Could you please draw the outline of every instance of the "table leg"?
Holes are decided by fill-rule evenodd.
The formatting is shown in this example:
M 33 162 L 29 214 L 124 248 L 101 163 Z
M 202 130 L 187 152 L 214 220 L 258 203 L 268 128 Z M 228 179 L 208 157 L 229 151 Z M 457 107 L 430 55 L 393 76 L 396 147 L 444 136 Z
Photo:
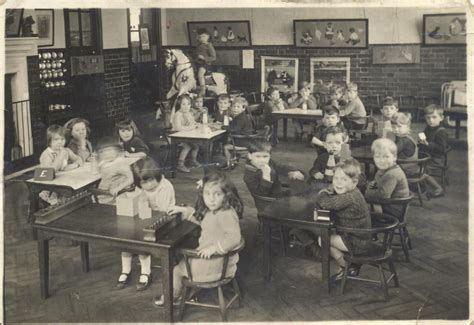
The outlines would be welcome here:
M 330 283 L 329 279 L 330 267 L 330 249 L 329 232 L 330 232 L 329 228 L 323 230 L 321 235 L 322 253 L 322 279 L 323 283 L 328 286 L 327 287 L 328 293 L 330 292 Z
M 41 230 L 38 233 L 37 243 L 38 247 L 39 266 L 40 276 L 40 288 L 41 298 L 44 299 L 48 298 L 49 276 L 49 239 L 46 238 Z
M 28 187 L 29 191 L 29 195 L 30 205 L 28 215 L 28 223 L 33 223 L 35 219 L 34 214 L 36 212 L 39 210 L 39 192 L 36 190 L 34 185 L 29 185 Z M 36 228 L 32 228 L 32 234 L 33 240 L 37 240 L 37 232 Z
M 266 218 L 262 218 L 263 228 L 264 245 L 263 246 L 264 251 L 263 252 L 263 267 L 264 281 L 267 282 L 270 280 L 271 276 L 271 234 L 270 223 Z
M 161 253 L 162 277 L 162 283 L 163 293 L 165 304 L 165 322 L 173 322 L 173 267 L 171 261 L 171 253 L 169 249 L 164 249 Z
M 205 169 L 209 164 L 211 160 L 211 146 L 209 142 L 207 140 L 204 144 L 204 160 L 203 165 Z
M 455 135 L 456 139 L 459 139 L 460 135 L 461 122 L 460 118 L 456 118 L 455 125 Z
M 81 259 L 82 263 L 82 268 L 83 272 L 89 272 L 90 268 L 89 259 L 89 247 L 87 242 L 80 242 Z
M 274 119 L 273 126 L 272 139 L 272 143 L 274 147 L 277 144 L 278 140 L 278 119 Z
M 176 169 L 178 156 L 178 152 L 177 154 L 178 148 L 177 143 L 176 141 L 172 141 L 171 144 L 170 153 L 171 151 L 170 163 L 170 167 L 173 177 L 175 176 Z
M 283 137 L 284 141 L 287 141 L 287 134 L 288 120 L 287 118 L 283 118 Z

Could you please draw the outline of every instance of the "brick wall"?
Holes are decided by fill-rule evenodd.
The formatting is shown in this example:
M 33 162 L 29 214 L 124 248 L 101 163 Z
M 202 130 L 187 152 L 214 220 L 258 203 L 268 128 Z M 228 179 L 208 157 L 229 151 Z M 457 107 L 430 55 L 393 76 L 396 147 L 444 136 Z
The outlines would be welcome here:
M 107 117 L 117 120 L 125 117 L 128 115 L 130 103 L 130 81 L 129 58 L 129 49 L 109 49 L 103 51 L 104 59 L 104 74 L 105 104 L 104 111 Z

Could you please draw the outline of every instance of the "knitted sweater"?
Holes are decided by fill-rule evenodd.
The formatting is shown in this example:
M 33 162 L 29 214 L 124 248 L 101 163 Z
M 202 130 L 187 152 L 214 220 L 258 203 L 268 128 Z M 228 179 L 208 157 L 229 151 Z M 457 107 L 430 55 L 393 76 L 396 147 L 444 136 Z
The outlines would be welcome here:
M 428 145 L 420 144 L 419 150 L 430 154 L 433 161 L 439 160 L 440 159 L 444 159 L 444 153 L 448 146 L 448 134 L 446 130 L 443 126 L 439 125 L 440 126 L 434 127 L 427 126 L 424 131 L 427 139 Z
M 129 153 L 135 153 L 142 152 L 148 155 L 150 151 L 148 146 L 144 143 L 142 139 L 136 136 L 134 136 L 131 140 L 124 142 L 123 143 L 124 150 L 128 152 Z
M 364 105 L 358 96 L 355 99 L 347 103 L 341 111 L 345 117 L 354 118 L 352 121 L 358 124 L 365 124 L 365 119 L 363 118 L 362 117 L 366 117 L 366 111 Z M 356 119 L 359 117 L 362 119 Z

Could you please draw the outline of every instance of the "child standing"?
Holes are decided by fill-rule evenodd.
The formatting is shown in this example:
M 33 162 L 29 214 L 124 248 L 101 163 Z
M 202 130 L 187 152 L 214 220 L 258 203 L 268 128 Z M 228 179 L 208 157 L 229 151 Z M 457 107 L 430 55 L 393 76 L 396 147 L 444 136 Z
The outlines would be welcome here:
M 348 102 L 341 110 L 341 116 L 347 117 L 344 123 L 347 129 L 355 129 L 359 130 L 364 129 L 366 122 L 365 118 L 367 114 L 364 106 L 358 95 L 358 88 L 357 84 L 353 83 L 349 83 L 346 88 L 346 95 Z
M 219 94 L 217 98 L 217 106 L 218 110 L 215 111 L 213 115 L 215 121 L 222 123 L 224 123 L 225 117 L 225 116 L 229 117 L 228 109 L 230 108 L 231 104 L 230 96 L 227 94 Z
M 285 175 L 287 175 L 289 179 L 304 180 L 304 175 L 294 167 L 288 165 L 280 164 L 271 159 L 271 151 L 272 147 L 270 143 L 262 139 L 255 139 L 248 144 L 248 162 L 245 167 L 244 177 L 244 181 L 251 194 L 255 195 L 271 197 L 279 197 L 291 194 L 287 191 L 283 191 L 279 177 Z
M 194 117 L 195 121 L 199 123 L 202 122 L 202 118 L 203 114 L 208 114 L 208 108 L 204 106 L 204 97 L 201 95 L 197 95 L 193 100 L 193 106 L 192 113 Z
M 288 104 L 281 99 L 279 90 L 275 87 L 269 87 L 266 92 L 266 99 L 264 103 L 263 109 L 264 121 L 265 125 L 271 128 L 273 127 L 273 123 L 274 121 L 271 113 L 275 111 L 283 110 L 288 108 Z
M 397 151 L 398 159 L 409 160 L 414 160 L 418 159 L 418 149 L 417 144 L 411 134 L 411 115 L 408 113 L 398 112 L 392 115 L 391 121 L 392 129 L 395 136 L 395 143 L 397 147 Z M 411 177 L 417 175 L 419 168 L 418 163 L 405 163 L 401 166 L 404 171 L 407 177 Z
M 191 112 L 192 100 L 190 96 L 186 94 L 179 96 L 176 102 L 176 106 L 178 109 L 174 115 L 172 124 L 174 131 L 185 131 L 197 129 L 198 125 L 195 121 L 193 116 Z M 200 148 L 198 144 L 182 142 L 182 149 L 179 155 L 177 169 L 179 171 L 189 173 L 190 169 L 185 166 L 185 160 L 190 151 L 192 159 L 191 164 L 192 167 L 200 167 L 201 165 L 197 160 L 197 156 Z
M 67 147 L 73 151 L 77 155 L 81 157 L 84 162 L 89 160 L 92 154 L 93 150 L 91 142 L 89 141 L 89 137 L 91 132 L 89 123 L 86 119 L 80 118 L 73 118 L 67 122 L 64 126 L 67 132 L 67 137 L 69 140 Z
M 122 142 L 126 157 L 146 157 L 149 152 L 149 148 L 140 137 L 140 133 L 134 121 L 128 118 L 121 121 L 116 124 L 116 132 L 119 139 Z
M 364 197 L 357 187 L 359 177 L 361 173 L 360 165 L 355 159 L 351 158 L 337 164 L 334 171 L 334 175 L 331 186 L 327 189 L 321 191 L 315 199 L 317 208 L 330 210 L 335 219 L 336 226 L 339 226 L 360 229 L 369 229 L 372 227 L 370 213 Z M 348 252 L 348 246 L 356 254 L 360 254 L 366 252 L 369 248 L 372 240 L 371 235 L 349 235 L 344 238 L 337 234 L 330 235 L 330 250 L 331 256 L 335 259 L 339 266 L 339 271 L 330 278 L 336 282 L 342 280 L 346 263 L 344 259 L 344 252 Z M 359 274 L 360 266 L 350 265 L 348 273 L 349 276 L 356 276 Z
M 205 75 L 206 71 L 210 69 L 211 64 L 216 60 L 216 53 L 213 45 L 209 42 L 210 34 L 206 28 L 201 28 L 197 30 L 198 38 L 198 44 L 196 48 L 197 65 L 198 69 L 198 74 L 199 94 L 204 96 L 206 91 L 205 79 Z
M 209 259 L 212 255 L 217 254 L 223 255 L 237 247 L 241 241 L 239 219 L 243 211 L 243 204 L 234 185 L 223 172 L 211 172 L 203 178 L 203 188 L 199 190 L 198 197 L 195 208 L 175 207 L 168 213 L 182 212 L 190 220 L 201 225 L 201 234 L 199 240 L 199 245 L 196 250 L 201 258 L 194 258 L 189 260 L 193 281 L 207 282 L 219 279 L 222 272 L 223 258 L 217 258 Z M 179 264 L 174 267 L 173 274 L 173 297 L 175 303 L 186 297 L 182 297 L 182 279 L 189 277 L 184 260 L 181 260 Z M 233 277 L 236 273 L 239 257 L 236 253 L 228 259 L 226 277 Z M 159 306 L 165 305 L 163 296 L 157 296 L 154 300 L 154 305 Z
M 391 140 L 386 138 L 382 138 L 374 141 L 371 147 L 375 164 L 377 168 L 374 181 L 368 183 L 365 193 L 365 197 L 368 199 L 390 199 L 405 198 L 409 196 L 410 192 L 406 176 L 403 170 L 396 164 L 397 156 L 397 145 Z M 401 217 L 402 209 L 402 205 L 382 205 L 383 212 L 399 218 Z
M 420 151 L 428 153 L 431 157 L 426 166 L 427 173 L 424 180 L 426 185 L 430 188 L 427 194 L 432 197 L 442 196 L 444 194 L 444 190 L 432 175 L 433 171 L 444 167 L 444 156 L 448 146 L 448 134 L 446 130 L 442 125 L 442 121 L 444 120 L 444 113 L 441 107 L 434 105 L 429 105 L 424 110 L 427 125 L 424 131 L 426 139 L 420 139 Z
M 229 125 L 228 131 L 233 135 L 250 135 L 254 133 L 254 129 L 250 118 L 246 112 L 247 110 L 248 103 L 246 99 L 242 97 L 236 97 L 232 104 L 232 114 L 233 118 Z M 235 167 L 235 163 L 232 158 L 232 155 L 230 151 L 235 147 L 233 146 L 246 147 L 248 144 L 248 140 L 244 139 L 240 139 L 234 138 L 234 144 L 228 143 L 224 145 L 224 153 L 227 161 L 227 165 L 223 168 L 228 169 L 232 169 Z
M 340 129 L 345 130 L 343 125 L 340 120 L 339 114 L 339 110 L 330 104 L 323 109 L 323 114 L 322 123 L 314 128 L 312 133 L 313 137 L 312 138 L 311 143 L 317 147 L 317 153 L 320 154 L 326 151 L 324 147 L 324 143 L 326 135 L 328 129 L 332 127 L 338 126 Z
M 313 110 L 317 109 L 317 102 L 315 97 L 311 93 L 311 88 L 308 82 L 305 81 L 300 84 L 300 88 L 298 93 L 292 95 L 290 99 L 288 100 L 289 108 L 304 108 L 308 109 Z M 298 140 L 302 138 L 303 128 L 303 124 L 304 120 L 298 119 L 293 119 L 293 123 L 295 135 L 295 140 Z
M 152 158 L 147 157 L 136 162 L 132 167 L 133 176 L 135 185 L 142 189 L 143 195 L 145 195 L 150 207 L 154 211 L 159 211 L 166 212 L 176 204 L 175 199 L 175 194 L 173 186 L 162 174 L 158 165 Z M 138 284 L 136 286 L 136 291 L 142 291 L 148 288 L 151 282 L 151 256 L 148 254 L 139 254 L 139 258 L 141 266 L 141 273 Z M 123 289 L 128 282 L 131 269 L 133 254 L 129 252 L 121 252 L 122 272 L 119 277 L 116 284 L 116 289 Z

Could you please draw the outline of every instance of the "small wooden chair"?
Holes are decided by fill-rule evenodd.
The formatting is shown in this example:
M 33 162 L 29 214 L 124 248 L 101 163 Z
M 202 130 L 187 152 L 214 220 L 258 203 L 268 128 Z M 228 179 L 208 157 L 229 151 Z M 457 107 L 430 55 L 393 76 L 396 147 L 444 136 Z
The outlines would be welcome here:
M 369 238 L 377 234 L 384 234 L 382 242 L 370 242 L 371 246 L 367 253 L 355 255 L 350 247 L 348 247 L 348 252 L 344 254 L 344 259 L 346 263 L 341 286 L 341 296 L 344 292 L 345 286 L 348 279 L 380 284 L 384 293 L 385 301 L 389 301 L 388 284 L 393 278 L 395 287 L 399 287 L 398 277 L 392 259 L 391 245 L 394 231 L 398 225 L 398 220 L 391 215 L 371 213 L 372 219 L 378 219 L 377 226 L 370 229 L 350 228 L 346 227 L 336 226 L 336 230 L 343 238 L 347 238 L 348 235 L 365 236 Z M 379 271 L 380 281 L 358 277 L 348 276 L 348 268 L 352 263 L 364 265 L 365 264 L 377 267 Z M 389 265 L 390 277 L 386 279 L 383 266 L 385 264 Z
M 220 309 L 222 319 L 223 323 L 227 321 L 226 311 L 237 300 L 240 307 L 241 301 L 241 295 L 239 286 L 235 276 L 230 277 L 226 277 L 228 262 L 230 257 L 239 253 L 244 248 L 245 244 L 243 236 L 240 243 L 236 248 L 224 255 L 215 255 L 211 256 L 211 259 L 219 258 L 223 258 L 223 266 L 221 275 L 219 279 L 215 281 L 205 282 L 200 282 L 194 281 L 190 265 L 189 258 L 200 258 L 195 249 L 185 249 L 179 250 L 179 253 L 183 254 L 186 268 L 189 277 L 184 279 L 183 280 L 183 291 L 182 298 L 179 309 L 179 320 L 181 321 L 183 318 L 185 307 L 187 305 L 194 305 L 204 307 Z M 190 289 L 213 289 L 217 288 L 219 304 L 216 305 L 201 303 L 187 299 L 188 291 Z M 231 282 L 235 293 L 226 305 L 226 303 L 222 287 Z
M 432 158 L 429 154 L 422 152 L 418 152 L 418 159 L 397 159 L 397 163 L 402 166 L 404 164 L 411 164 L 416 163 L 419 165 L 419 169 L 417 175 L 411 177 L 407 177 L 408 184 L 411 185 L 416 186 L 417 195 L 421 206 L 423 207 L 423 194 L 421 188 L 421 184 L 425 178 L 425 171 L 427 162 Z
M 443 160 L 443 165 L 438 167 L 431 167 L 429 171 L 430 176 L 439 177 L 441 180 L 443 188 L 445 188 L 448 184 L 449 186 L 449 181 L 447 177 L 448 169 L 449 169 L 448 162 L 448 156 L 452 149 L 449 145 L 444 153 Z

